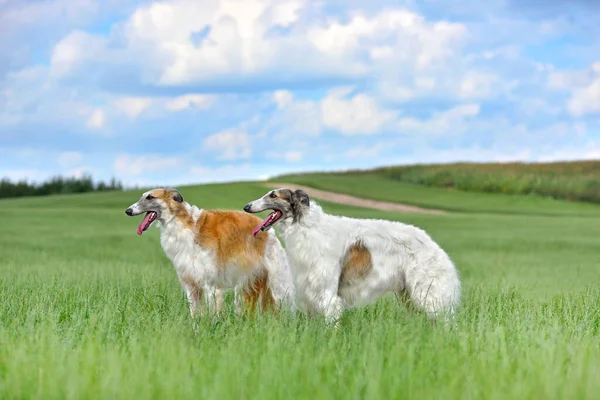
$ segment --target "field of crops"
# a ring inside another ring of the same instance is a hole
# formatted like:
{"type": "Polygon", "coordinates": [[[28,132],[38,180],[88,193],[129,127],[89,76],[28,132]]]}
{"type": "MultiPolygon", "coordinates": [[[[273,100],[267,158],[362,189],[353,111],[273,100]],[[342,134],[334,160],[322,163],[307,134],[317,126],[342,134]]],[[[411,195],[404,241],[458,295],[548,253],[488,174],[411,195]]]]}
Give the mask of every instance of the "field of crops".
{"type": "MultiPolygon", "coordinates": [[[[399,183],[391,197],[455,211],[442,215],[396,214],[323,203],[326,211],[351,216],[399,220],[425,228],[449,253],[461,271],[465,292],[457,330],[432,329],[422,315],[410,315],[389,296],[370,306],[347,312],[338,331],[328,330],[321,320],[289,315],[236,318],[228,297],[227,310],[219,319],[201,321],[199,334],[194,336],[186,302],[172,267],[161,250],[156,228],[139,237],[135,232],[139,219],[126,217],[123,210],[140,196],[136,191],[0,200],[0,303],[0,399],[143,399],[150,398],[231,399],[315,399],[431,399],[594,399],[600,391],[600,300],[598,250],[600,243],[600,207],[592,204],[570,203],[532,197],[465,193],[399,183]]],[[[204,208],[239,208],[267,191],[257,183],[180,187],[185,199],[204,208]]],[[[385,196],[386,178],[374,183],[367,175],[345,190],[356,194],[385,196]]],[[[319,182],[326,190],[346,185],[333,178],[319,182]]]]}
{"type": "Polygon", "coordinates": [[[585,161],[579,162],[532,163],[487,163],[483,164],[471,163],[428,165],[398,166],[380,168],[368,171],[351,171],[344,174],[353,176],[371,174],[395,181],[431,187],[448,188],[471,192],[528,195],[535,195],[559,199],[600,203],[600,161],[585,161]]]}

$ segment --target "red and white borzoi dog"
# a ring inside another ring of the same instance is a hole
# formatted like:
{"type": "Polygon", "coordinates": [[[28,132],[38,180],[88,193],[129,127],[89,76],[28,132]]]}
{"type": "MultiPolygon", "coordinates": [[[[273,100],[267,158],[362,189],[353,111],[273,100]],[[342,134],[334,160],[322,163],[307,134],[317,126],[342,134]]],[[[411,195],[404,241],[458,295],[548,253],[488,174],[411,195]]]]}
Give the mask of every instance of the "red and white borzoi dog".
{"type": "Polygon", "coordinates": [[[196,316],[206,305],[210,313],[218,312],[222,308],[223,290],[235,289],[235,310],[241,314],[243,303],[253,311],[260,297],[262,308],[279,307],[282,303],[294,308],[294,288],[289,264],[286,254],[274,232],[266,232],[253,236],[253,228],[262,221],[241,211],[217,210],[204,210],[185,202],[181,194],[175,189],[158,188],[144,193],[140,199],[126,210],[127,215],[134,216],[146,213],[136,232],[140,235],[156,220],[161,230],[161,243],[164,251],[173,264],[181,284],[187,296],[192,316],[196,316]]]}
{"type": "Polygon", "coordinates": [[[431,318],[436,319],[442,314],[452,317],[459,303],[461,286],[457,270],[447,254],[426,232],[412,225],[383,220],[350,218],[328,214],[302,190],[278,189],[269,192],[261,198],[250,202],[243,208],[246,212],[257,213],[267,210],[274,211],[254,229],[254,234],[259,235],[277,223],[278,230],[286,244],[286,249],[295,278],[295,288],[299,303],[312,312],[324,315],[328,321],[336,324],[345,309],[374,301],[386,292],[394,292],[404,298],[409,298],[417,309],[424,310],[431,318]]]}

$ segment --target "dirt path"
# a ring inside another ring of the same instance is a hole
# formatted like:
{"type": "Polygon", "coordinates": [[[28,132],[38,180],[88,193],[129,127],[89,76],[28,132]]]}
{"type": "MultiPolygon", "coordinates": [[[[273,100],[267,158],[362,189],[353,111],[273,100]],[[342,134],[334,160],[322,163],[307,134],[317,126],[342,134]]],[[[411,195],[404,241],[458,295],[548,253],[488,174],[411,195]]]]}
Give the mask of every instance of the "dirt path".
{"type": "Polygon", "coordinates": [[[445,214],[444,210],[427,209],[416,206],[409,205],[398,203],[379,201],[366,199],[343,194],[316,189],[300,185],[285,183],[275,183],[269,182],[264,185],[270,188],[277,188],[286,187],[303,190],[311,196],[323,200],[346,205],[388,211],[413,213],[434,214],[445,214]]]}

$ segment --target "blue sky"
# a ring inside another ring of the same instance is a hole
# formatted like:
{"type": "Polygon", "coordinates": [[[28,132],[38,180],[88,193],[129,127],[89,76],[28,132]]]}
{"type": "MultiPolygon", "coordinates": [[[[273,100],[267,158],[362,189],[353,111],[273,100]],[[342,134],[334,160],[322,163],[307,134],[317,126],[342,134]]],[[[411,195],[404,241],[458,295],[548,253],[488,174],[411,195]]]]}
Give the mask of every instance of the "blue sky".
{"type": "Polygon", "coordinates": [[[88,172],[98,179],[119,178],[129,185],[177,185],[187,183],[257,179],[293,171],[363,168],[382,165],[458,161],[538,161],[600,158],[600,5],[590,1],[443,0],[403,1],[213,0],[191,1],[44,0],[28,1],[0,0],[0,176],[37,182],[55,174],[76,175],[88,172]]]}

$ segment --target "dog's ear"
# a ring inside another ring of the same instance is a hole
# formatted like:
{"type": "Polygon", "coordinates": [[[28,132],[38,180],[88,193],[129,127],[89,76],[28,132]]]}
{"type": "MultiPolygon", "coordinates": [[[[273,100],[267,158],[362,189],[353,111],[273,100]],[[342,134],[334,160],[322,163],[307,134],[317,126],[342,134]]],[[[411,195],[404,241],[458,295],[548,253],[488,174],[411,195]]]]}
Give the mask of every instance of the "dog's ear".
{"type": "Polygon", "coordinates": [[[300,189],[293,192],[291,198],[292,196],[292,203],[300,205],[309,206],[310,202],[308,194],[302,190],[301,191],[300,189]]]}
{"type": "Polygon", "coordinates": [[[183,203],[184,200],[181,194],[176,190],[174,190],[173,196],[173,200],[179,203],[183,203]]]}

